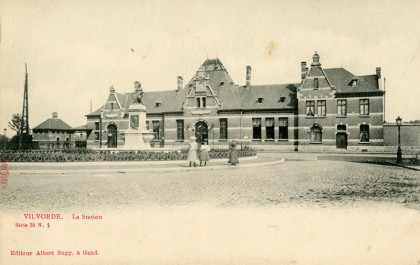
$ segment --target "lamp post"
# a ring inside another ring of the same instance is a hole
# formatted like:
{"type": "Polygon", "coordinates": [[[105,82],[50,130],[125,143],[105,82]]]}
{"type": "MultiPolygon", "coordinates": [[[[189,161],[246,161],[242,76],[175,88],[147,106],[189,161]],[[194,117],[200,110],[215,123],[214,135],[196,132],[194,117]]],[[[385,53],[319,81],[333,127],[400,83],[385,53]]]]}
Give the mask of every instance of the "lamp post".
{"type": "Polygon", "coordinates": [[[5,128],[3,129],[4,135],[4,152],[6,149],[7,135],[6,137],[7,129],[5,128]]]}
{"type": "Polygon", "coordinates": [[[396,163],[398,164],[402,164],[402,158],[401,145],[400,128],[400,127],[402,123],[402,119],[398,116],[397,120],[396,118],[396,123],[398,127],[398,141],[397,158],[396,163]]]}
{"type": "Polygon", "coordinates": [[[214,149],[214,132],[215,134],[214,129],[214,124],[211,124],[210,130],[212,134],[212,141],[213,151],[214,149]]]}

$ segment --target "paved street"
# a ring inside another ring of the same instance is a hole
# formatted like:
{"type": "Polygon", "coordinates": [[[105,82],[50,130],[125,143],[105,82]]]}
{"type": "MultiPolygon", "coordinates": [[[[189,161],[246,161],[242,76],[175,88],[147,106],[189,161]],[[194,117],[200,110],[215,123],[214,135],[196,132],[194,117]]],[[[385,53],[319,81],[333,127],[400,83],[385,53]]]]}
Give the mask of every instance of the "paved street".
{"type": "Polygon", "coordinates": [[[88,165],[68,163],[62,166],[39,164],[35,165],[31,164],[10,165],[10,174],[7,188],[1,191],[1,208],[9,210],[36,209],[70,211],[77,209],[102,210],[124,208],[128,206],[143,207],[195,206],[206,205],[214,207],[247,207],[280,205],[353,205],[363,203],[389,203],[418,208],[420,172],[395,166],[320,160],[314,154],[276,153],[262,153],[255,159],[244,159],[237,167],[228,165],[225,160],[211,161],[207,167],[188,168],[186,161],[159,162],[154,164],[150,162],[118,163],[95,163],[88,165]]]}
{"type": "Polygon", "coordinates": [[[340,161],[317,160],[317,154],[277,153],[263,153],[253,159],[242,159],[239,166],[229,166],[225,160],[213,161],[206,167],[188,168],[185,161],[166,163],[136,162],[132,163],[56,164],[9,164],[10,174],[7,187],[0,192],[0,230],[0,264],[233,264],[378,264],[382,265],[405,264],[418,264],[420,259],[419,191],[420,172],[401,167],[340,161]],[[60,213],[63,220],[48,220],[51,228],[15,228],[16,222],[45,221],[24,219],[24,213],[60,213]],[[98,251],[98,256],[10,256],[11,250],[40,251],[98,251]],[[104,216],[101,220],[74,220],[71,215],[84,213],[104,216]]]}

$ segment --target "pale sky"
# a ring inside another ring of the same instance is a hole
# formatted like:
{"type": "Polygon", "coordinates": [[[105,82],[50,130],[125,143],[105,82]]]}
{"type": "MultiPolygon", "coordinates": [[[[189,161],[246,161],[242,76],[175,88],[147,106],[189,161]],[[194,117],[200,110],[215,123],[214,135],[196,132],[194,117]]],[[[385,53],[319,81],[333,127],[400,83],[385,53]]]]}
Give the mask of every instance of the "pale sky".
{"type": "Polygon", "coordinates": [[[139,80],[146,91],[176,90],[176,76],[181,75],[186,83],[205,59],[219,57],[237,84],[245,84],[245,65],[252,65],[252,84],[296,83],[300,82],[300,61],[306,61],[310,64],[314,51],[318,52],[323,68],[343,67],[356,75],[374,74],[376,66],[382,67],[382,76],[386,78],[386,121],[394,121],[398,115],[405,121],[420,119],[420,88],[417,80],[420,69],[419,55],[420,45],[420,1],[250,1],[246,0],[180,1],[92,1],[0,0],[1,43],[0,50],[0,129],[8,128],[8,137],[13,135],[7,124],[13,113],[22,113],[25,61],[29,66],[29,119],[31,129],[50,117],[52,112],[57,111],[60,118],[72,126],[87,124],[85,114],[89,113],[91,99],[94,111],[105,103],[111,84],[120,93],[133,91],[133,81],[139,80]]]}

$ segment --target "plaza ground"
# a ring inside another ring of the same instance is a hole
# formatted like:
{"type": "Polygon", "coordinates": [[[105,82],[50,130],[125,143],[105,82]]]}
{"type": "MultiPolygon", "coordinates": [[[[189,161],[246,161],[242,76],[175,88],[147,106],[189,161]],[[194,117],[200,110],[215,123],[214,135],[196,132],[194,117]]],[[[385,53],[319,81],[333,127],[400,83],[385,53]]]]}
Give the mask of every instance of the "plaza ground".
{"type": "Polygon", "coordinates": [[[8,185],[1,193],[0,201],[2,238],[0,244],[7,250],[44,248],[97,249],[101,255],[94,257],[11,257],[2,251],[0,258],[8,264],[253,264],[417,264],[420,259],[420,202],[420,171],[396,166],[342,161],[320,160],[318,154],[282,153],[260,153],[256,159],[243,159],[238,166],[229,166],[225,160],[212,161],[205,167],[189,168],[184,160],[169,163],[153,162],[71,164],[62,165],[10,163],[8,185]],[[44,213],[61,213],[65,218],[61,221],[51,221],[51,229],[29,231],[12,227],[16,221],[24,222],[23,212],[44,213]],[[102,220],[73,221],[71,215],[84,213],[104,216],[102,220]]]}

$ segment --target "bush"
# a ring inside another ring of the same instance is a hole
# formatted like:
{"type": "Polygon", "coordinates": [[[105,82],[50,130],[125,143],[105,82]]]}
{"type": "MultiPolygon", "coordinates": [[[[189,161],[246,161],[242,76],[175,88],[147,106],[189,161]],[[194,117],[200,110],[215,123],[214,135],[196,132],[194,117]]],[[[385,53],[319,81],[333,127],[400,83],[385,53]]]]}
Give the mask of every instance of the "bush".
{"type": "MultiPolygon", "coordinates": [[[[188,155],[188,151],[184,149],[179,151],[156,151],[152,150],[148,151],[105,151],[83,150],[34,150],[17,152],[19,151],[6,151],[0,153],[0,161],[3,162],[75,162],[108,161],[158,161],[181,160],[186,160],[188,155]]],[[[228,150],[224,149],[214,149],[209,152],[210,158],[213,159],[220,159],[227,158],[228,154],[228,150]]],[[[256,152],[253,150],[238,150],[238,156],[241,157],[255,156],[256,152]]]]}

